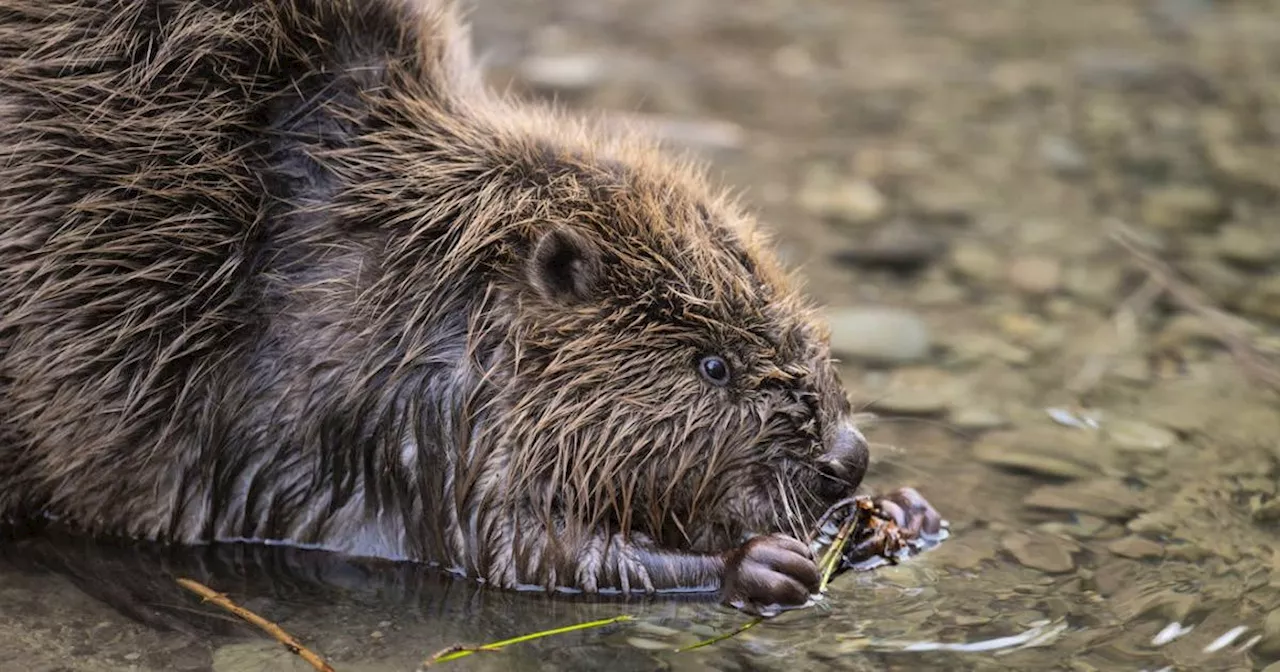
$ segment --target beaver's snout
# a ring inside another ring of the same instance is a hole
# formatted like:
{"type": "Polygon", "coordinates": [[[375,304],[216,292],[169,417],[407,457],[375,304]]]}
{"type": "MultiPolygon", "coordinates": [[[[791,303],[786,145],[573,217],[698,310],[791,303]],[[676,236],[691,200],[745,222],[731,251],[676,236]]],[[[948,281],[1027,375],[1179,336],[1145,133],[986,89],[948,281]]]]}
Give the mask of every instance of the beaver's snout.
{"type": "Polygon", "coordinates": [[[822,477],[819,488],[819,494],[825,498],[834,500],[850,496],[860,483],[867,469],[869,457],[869,449],[865,439],[861,433],[851,422],[845,421],[836,429],[829,445],[829,450],[818,459],[818,466],[822,477]]]}

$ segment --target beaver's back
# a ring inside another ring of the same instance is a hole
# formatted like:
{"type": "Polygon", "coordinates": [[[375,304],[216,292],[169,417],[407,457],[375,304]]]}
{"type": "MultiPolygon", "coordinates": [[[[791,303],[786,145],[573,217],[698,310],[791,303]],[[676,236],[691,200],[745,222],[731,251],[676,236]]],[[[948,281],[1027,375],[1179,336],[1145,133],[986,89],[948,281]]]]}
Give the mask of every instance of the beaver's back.
{"type": "MultiPolygon", "coordinates": [[[[289,323],[295,287],[360,263],[360,245],[325,224],[323,218],[277,217],[282,209],[323,203],[334,179],[307,157],[305,146],[341,143],[342,133],[333,120],[308,114],[315,100],[345,95],[339,72],[353,64],[370,66],[413,50],[405,41],[412,18],[388,2],[328,3],[213,0],[0,0],[0,302],[0,515],[38,507],[86,521],[116,515],[131,534],[198,537],[237,530],[184,529],[182,521],[234,490],[255,487],[232,474],[253,472],[259,459],[236,446],[262,441],[231,431],[267,388],[286,386],[292,363],[315,359],[298,350],[327,348],[323,317],[303,316],[289,323]],[[214,476],[210,487],[184,483],[184,466],[194,465],[214,476]]],[[[274,418],[302,412],[308,400],[273,399],[274,418]]],[[[430,22],[424,5],[418,30],[430,22]]],[[[257,430],[275,422],[263,416],[257,430]]]]}

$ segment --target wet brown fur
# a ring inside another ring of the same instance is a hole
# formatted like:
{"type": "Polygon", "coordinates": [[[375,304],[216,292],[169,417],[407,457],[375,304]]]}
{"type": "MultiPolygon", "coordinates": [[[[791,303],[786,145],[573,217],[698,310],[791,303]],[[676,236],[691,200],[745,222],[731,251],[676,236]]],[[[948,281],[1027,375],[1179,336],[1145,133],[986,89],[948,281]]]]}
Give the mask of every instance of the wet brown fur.
{"type": "Polygon", "coordinates": [[[232,539],[279,540],[349,552],[436,562],[501,585],[636,590],[715,582],[704,570],[681,570],[680,557],[722,553],[746,533],[777,530],[800,536],[826,501],[814,463],[849,409],[829,361],[824,331],[747,216],[707,183],[695,167],[669,159],[640,138],[495,95],[482,86],[455,10],[443,0],[0,0],[0,492],[0,516],[52,516],[91,532],[187,543],[232,539]],[[734,381],[718,388],[699,377],[696,360],[707,353],[727,358],[734,381]]]}

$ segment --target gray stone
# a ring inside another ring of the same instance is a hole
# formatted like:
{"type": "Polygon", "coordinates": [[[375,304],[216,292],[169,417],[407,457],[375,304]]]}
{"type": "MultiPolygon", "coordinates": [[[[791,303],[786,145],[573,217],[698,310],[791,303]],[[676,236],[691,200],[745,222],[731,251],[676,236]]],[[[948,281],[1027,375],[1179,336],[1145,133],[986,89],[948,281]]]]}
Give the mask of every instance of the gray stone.
{"type": "Polygon", "coordinates": [[[1166,428],[1138,421],[1119,419],[1114,419],[1103,423],[1104,432],[1109,441],[1121,448],[1134,451],[1164,451],[1176,444],[1178,440],[1177,434],[1166,428]]]}
{"type": "Polygon", "coordinates": [[[1220,196],[1214,191],[1206,187],[1187,185],[1173,185],[1146,191],[1144,195],[1142,205],[1142,216],[1144,221],[1153,227],[1172,230],[1190,230],[1207,228],[1217,223],[1226,214],[1226,207],[1220,196]]]}
{"type": "Polygon", "coordinates": [[[278,670],[282,672],[296,672],[313,671],[312,667],[300,658],[286,650],[282,645],[273,641],[255,641],[221,646],[212,653],[212,671],[217,672],[260,672],[264,670],[278,670]]]}
{"type": "Polygon", "coordinates": [[[1052,535],[1018,532],[1006,536],[1002,541],[1003,548],[1007,551],[1023,566],[1051,574],[1058,574],[1075,570],[1075,562],[1072,553],[1079,548],[1072,542],[1052,535]]]}
{"type": "Polygon", "coordinates": [[[832,351],[839,356],[845,356],[878,362],[897,363],[917,361],[927,358],[931,349],[931,340],[928,328],[919,316],[909,311],[891,308],[868,307],[833,310],[829,314],[832,351]]]}
{"type": "Polygon", "coordinates": [[[1135,535],[1130,535],[1111,542],[1107,547],[1110,552],[1118,556],[1133,559],[1145,559],[1162,557],[1164,553],[1163,547],[1157,542],[1135,535]]]}
{"type": "Polygon", "coordinates": [[[1008,269],[1008,278],[1013,287],[1024,293],[1034,295],[1044,295],[1052,293],[1058,290],[1062,281],[1062,271],[1061,264],[1055,259],[1039,256],[1029,256],[1015,259],[1008,269]]]}
{"type": "Polygon", "coordinates": [[[1265,266],[1280,260],[1280,236],[1274,232],[1264,233],[1261,224],[1250,225],[1237,223],[1225,226],[1219,231],[1215,242],[1218,255],[1228,261],[1244,266],[1265,266]]]}
{"type": "Polygon", "coordinates": [[[1005,265],[992,249],[987,245],[971,242],[963,242],[956,245],[951,251],[951,266],[954,271],[963,278],[983,284],[991,284],[999,281],[1004,277],[1005,265]]]}
{"type": "Polygon", "coordinates": [[[1111,452],[1098,441],[1094,431],[1045,426],[1040,427],[992,432],[979,441],[973,448],[975,458],[987,464],[1017,471],[1024,471],[1059,478],[1073,479],[1096,475],[1114,460],[1111,452]]]}
{"type": "Polygon", "coordinates": [[[1089,514],[1112,519],[1125,519],[1141,511],[1143,507],[1138,494],[1125,486],[1122,482],[1110,479],[1099,479],[1075,483],[1042,486],[1031,492],[1023,501],[1027,506],[1052,510],[1089,514]]]}
{"type": "Polygon", "coordinates": [[[851,224],[864,224],[882,219],[888,208],[887,200],[874,185],[864,180],[840,176],[826,167],[815,167],[807,173],[797,196],[799,206],[811,214],[851,224]]]}
{"type": "Polygon", "coordinates": [[[597,55],[591,54],[566,54],[562,55],[541,55],[526,59],[520,66],[520,76],[532,85],[566,91],[583,90],[591,88],[600,83],[609,70],[604,60],[597,55]]]}
{"type": "Polygon", "coordinates": [[[1088,161],[1085,155],[1075,143],[1068,138],[1057,135],[1048,135],[1041,138],[1038,149],[1041,158],[1048,167],[1061,175],[1074,176],[1080,175],[1086,172],[1088,168],[1088,161]]]}

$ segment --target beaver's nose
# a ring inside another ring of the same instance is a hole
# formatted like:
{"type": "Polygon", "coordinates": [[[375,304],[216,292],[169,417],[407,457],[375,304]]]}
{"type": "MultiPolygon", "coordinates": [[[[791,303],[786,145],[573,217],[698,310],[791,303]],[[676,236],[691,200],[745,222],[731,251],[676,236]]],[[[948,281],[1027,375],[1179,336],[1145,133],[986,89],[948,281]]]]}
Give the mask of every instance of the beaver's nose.
{"type": "Polygon", "coordinates": [[[852,495],[864,476],[868,465],[869,451],[865,438],[851,422],[842,422],[835,432],[827,452],[818,458],[819,470],[823,477],[821,481],[821,495],[829,499],[838,499],[852,495]]]}

